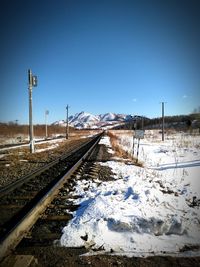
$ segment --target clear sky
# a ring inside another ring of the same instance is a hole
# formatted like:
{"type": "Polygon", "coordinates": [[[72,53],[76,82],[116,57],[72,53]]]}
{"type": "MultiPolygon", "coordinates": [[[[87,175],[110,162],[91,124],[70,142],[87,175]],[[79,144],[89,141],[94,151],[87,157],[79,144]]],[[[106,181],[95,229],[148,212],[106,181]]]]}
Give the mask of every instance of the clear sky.
{"type": "Polygon", "coordinates": [[[97,114],[110,112],[143,115],[150,117],[156,117],[161,115],[161,101],[166,102],[166,115],[188,114],[200,105],[200,0],[135,0],[129,1],[89,0],[2,0],[0,8],[0,88],[1,92],[0,101],[0,121],[12,121],[17,119],[21,123],[28,123],[28,87],[27,70],[31,67],[33,74],[38,75],[38,87],[33,89],[33,123],[44,123],[45,110],[49,110],[49,123],[66,118],[66,104],[70,106],[69,115],[84,111],[97,114]]]}

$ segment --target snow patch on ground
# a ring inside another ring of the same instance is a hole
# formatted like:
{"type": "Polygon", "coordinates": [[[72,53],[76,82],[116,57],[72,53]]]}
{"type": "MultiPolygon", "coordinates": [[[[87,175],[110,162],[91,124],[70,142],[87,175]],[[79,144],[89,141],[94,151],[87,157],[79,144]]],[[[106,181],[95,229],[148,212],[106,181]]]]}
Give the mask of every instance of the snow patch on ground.
{"type": "MultiPolygon", "coordinates": [[[[62,139],[46,140],[41,141],[41,139],[36,139],[33,141],[38,141],[37,143],[35,142],[35,145],[37,152],[41,152],[47,150],[52,149],[54,148],[57,147],[57,143],[63,142],[66,139],[64,138],[60,138],[62,139]],[[47,144],[47,146],[47,148],[41,149],[37,149],[37,145],[39,145],[40,144],[47,144]],[[54,145],[50,146],[48,146],[48,144],[56,144],[55,145],[55,147],[54,147],[54,145]]],[[[30,144],[21,144],[23,145],[19,145],[10,147],[0,148],[0,152],[8,150],[11,150],[16,148],[16,149],[18,148],[30,146],[30,144]]]]}
{"type": "MultiPolygon", "coordinates": [[[[186,142],[179,146],[181,139],[177,136],[173,136],[173,139],[161,143],[158,139],[153,141],[146,139],[142,140],[140,150],[140,156],[145,162],[144,168],[113,161],[102,163],[102,166],[109,166],[115,174],[115,180],[106,182],[96,181],[95,182],[84,180],[78,181],[74,194],[81,197],[73,202],[80,205],[79,209],[73,213],[74,217],[63,230],[63,234],[60,241],[61,245],[66,246],[84,246],[107,251],[114,251],[118,253],[139,253],[140,256],[153,252],[158,254],[164,252],[171,253],[178,252],[186,245],[200,245],[200,211],[199,207],[190,207],[193,197],[200,198],[200,191],[199,172],[200,168],[198,147],[196,141],[189,137],[190,146],[185,146],[186,142]]],[[[125,143],[124,147],[129,151],[132,138],[123,136],[125,143]]],[[[105,137],[99,142],[106,145],[112,152],[109,137],[105,137]]]]}
{"type": "Polygon", "coordinates": [[[103,145],[107,146],[107,149],[108,153],[113,154],[115,153],[112,148],[112,146],[110,140],[107,136],[105,137],[106,136],[102,137],[100,141],[99,140],[99,145],[103,145]]]}

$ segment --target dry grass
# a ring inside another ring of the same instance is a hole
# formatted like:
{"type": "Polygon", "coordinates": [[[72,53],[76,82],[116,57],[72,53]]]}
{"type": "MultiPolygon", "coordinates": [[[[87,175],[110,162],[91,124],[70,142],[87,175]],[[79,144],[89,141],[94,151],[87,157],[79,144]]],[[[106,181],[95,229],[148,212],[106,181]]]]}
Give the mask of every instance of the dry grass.
{"type": "Polygon", "coordinates": [[[132,163],[137,166],[143,167],[143,163],[139,161],[132,155],[123,149],[119,144],[119,139],[116,135],[109,131],[107,134],[110,138],[110,141],[113,149],[115,153],[115,157],[116,156],[123,159],[127,159],[131,161],[131,163],[132,163]]]}
{"type": "MultiPolygon", "coordinates": [[[[0,137],[15,138],[13,137],[19,136],[23,136],[28,138],[29,134],[29,127],[28,125],[8,124],[4,123],[0,123],[0,137]]],[[[98,130],[84,130],[86,129],[81,130],[70,127],[69,126],[69,131],[70,137],[78,137],[92,135],[96,134],[102,131],[98,130]]],[[[52,137],[56,135],[60,135],[65,136],[66,134],[66,127],[61,126],[57,125],[48,125],[48,137],[52,137]]],[[[46,131],[46,129],[45,125],[34,125],[34,136],[37,137],[45,137],[46,131]]]]}
{"type": "MultiPolygon", "coordinates": [[[[0,136],[11,137],[13,137],[17,135],[23,135],[28,136],[29,134],[29,126],[27,125],[23,125],[11,124],[0,123],[0,136]]],[[[48,135],[51,136],[55,135],[56,134],[60,134],[65,135],[66,131],[66,128],[61,126],[55,125],[48,125],[48,135]]],[[[38,137],[45,136],[45,125],[34,125],[34,136],[38,137]]],[[[74,129],[70,127],[70,132],[73,132],[74,130],[74,129]]]]}

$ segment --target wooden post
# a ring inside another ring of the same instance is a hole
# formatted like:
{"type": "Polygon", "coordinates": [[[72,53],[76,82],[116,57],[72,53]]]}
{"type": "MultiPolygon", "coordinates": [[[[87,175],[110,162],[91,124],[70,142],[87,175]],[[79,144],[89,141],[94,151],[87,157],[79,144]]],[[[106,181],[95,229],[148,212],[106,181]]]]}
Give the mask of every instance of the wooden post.
{"type": "Polygon", "coordinates": [[[134,132],[133,135],[133,149],[132,147],[133,151],[133,157],[134,155],[134,149],[135,141],[134,132]]]}
{"type": "Polygon", "coordinates": [[[138,162],[139,150],[140,138],[138,138],[138,142],[137,151],[137,155],[136,164],[138,162]]]}
{"type": "Polygon", "coordinates": [[[164,102],[162,102],[162,141],[164,141],[164,102]]]}

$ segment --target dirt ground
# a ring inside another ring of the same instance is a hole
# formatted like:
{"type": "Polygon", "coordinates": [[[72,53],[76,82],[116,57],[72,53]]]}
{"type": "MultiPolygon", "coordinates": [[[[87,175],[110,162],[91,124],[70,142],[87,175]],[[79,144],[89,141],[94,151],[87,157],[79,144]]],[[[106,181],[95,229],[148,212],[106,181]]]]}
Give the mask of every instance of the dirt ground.
{"type": "MultiPolygon", "coordinates": [[[[27,254],[32,255],[37,259],[37,263],[31,266],[44,267],[80,267],[92,266],[99,267],[121,266],[132,267],[165,267],[169,266],[172,267],[179,266],[188,267],[190,266],[195,267],[200,266],[200,257],[181,257],[159,256],[153,256],[144,258],[140,257],[134,257],[118,256],[111,253],[110,255],[103,254],[90,256],[84,255],[88,251],[84,248],[75,248],[53,247],[36,247],[27,249],[27,254]]],[[[20,254],[20,250],[18,250],[18,254],[20,254]]]]}

